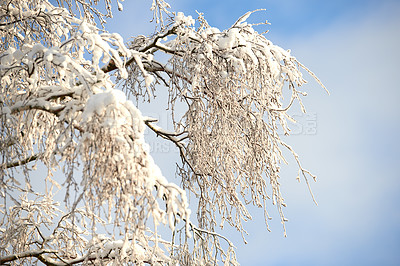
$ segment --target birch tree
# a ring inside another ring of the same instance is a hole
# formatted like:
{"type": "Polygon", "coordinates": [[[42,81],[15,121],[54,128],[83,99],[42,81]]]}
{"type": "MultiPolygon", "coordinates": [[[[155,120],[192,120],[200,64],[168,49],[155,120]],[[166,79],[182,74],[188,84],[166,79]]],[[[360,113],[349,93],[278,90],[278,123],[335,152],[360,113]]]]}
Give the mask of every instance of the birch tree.
{"type": "Polygon", "coordinates": [[[285,205],[279,185],[281,163],[286,162],[281,150],[288,149],[298,163],[299,175],[309,187],[308,180],[316,178],[302,166],[295,151],[281,139],[281,132],[289,135],[288,121],[292,120],[288,112],[294,102],[299,103],[303,111],[301,86],[306,82],[301,71],[319,80],[288,51],[276,45],[254,29],[262,25],[245,22],[254,11],[246,13],[229,28],[222,31],[209,25],[201,12],[197,19],[170,11],[170,6],[162,0],[153,0],[151,8],[156,31],[152,34],[135,36],[126,43],[118,33],[107,32],[106,21],[112,17],[111,8],[123,9],[122,3],[117,0],[115,8],[106,0],[97,8],[97,1],[85,0],[29,1],[1,0],[0,11],[0,154],[0,264],[31,265],[43,263],[47,265],[144,265],[212,265],[216,264],[237,265],[233,243],[217,231],[226,224],[245,234],[244,222],[252,219],[247,206],[253,205],[263,209],[268,224],[267,203],[277,206],[283,225],[286,219],[282,210],[285,205]],[[171,177],[165,177],[153,160],[144,138],[145,127],[154,132],[164,141],[174,143],[181,157],[177,167],[177,185],[171,177]],[[169,91],[166,101],[171,112],[174,131],[168,131],[157,125],[157,120],[142,114],[135,103],[151,101],[160,89],[169,91]],[[158,231],[162,227],[169,228],[170,234],[167,239],[158,231]],[[198,205],[191,215],[188,196],[198,205]],[[184,112],[176,112],[178,105],[184,112]]]}

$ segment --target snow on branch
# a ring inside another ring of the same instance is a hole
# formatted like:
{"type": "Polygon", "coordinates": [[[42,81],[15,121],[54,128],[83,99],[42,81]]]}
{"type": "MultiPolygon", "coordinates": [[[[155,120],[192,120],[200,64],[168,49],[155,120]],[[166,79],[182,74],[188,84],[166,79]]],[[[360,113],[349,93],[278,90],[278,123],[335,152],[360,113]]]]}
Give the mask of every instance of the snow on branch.
{"type": "MultiPolygon", "coordinates": [[[[109,264],[213,265],[222,262],[226,265],[237,265],[233,243],[217,231],[226,222],[245,236],[244,222],[253,219],[247,205],[254,205],[263,209],[268,223],[267,203],[276,204],[282,224],[287,222],[282,209],[286,206],[280,187],[280,165],[285,162],[283,148],[292,154],[312,195],[308,178],[316,179],[314,175],[303,167],[296,152],[282,140],[280,134],[290,135],[287,121],[293,121],[289,112],[297,102],[305,113],[301,98],[307,94],[299,89],[306,82],[301,71],[305,70],[323,86],[315,75],[286,50],[274,44],[254,29],[268,23],[252,24],[246,22],[255,11],[247,12],[229,28],[222,31],[209,25],[201,12],[196,20],[180,12],[172,13],[164,0],[152,0],[152,9],[157,32],[149,36],[139,35],[126,44],[120,35],[95,26],[97,21],[105,27],[106,17],[111,17],[111,1],[103,0],[105,15],[89,0],[58,0],[58,6],[47,0],[20,1],[10,0],[0,7],[0,99],[0,263],[36,264],[40,261],[48,265],[109,264]],[[178,186],[165,177],[154,161],[144,137],[146,126],[165,141],[171,141],[178,149],[181,160],[177,167],[178,186]],[[157,119],[145,117],[126,95],[150,101],[156,94],[160,86],[169,93],[166,102],[172,113],[173,131],[167,131],[157,125],[157,119]],[[190,194],[198,204],[195,223],[188,206],[190,194]],[[171,235],[166,239],[159,228],[169,228],[171,235]],[[47,173],[33,174],[36,168],[46,168],[47,173]]],[[[123,10],[122,1],[117,1],[117,9],[123,10]]]]}

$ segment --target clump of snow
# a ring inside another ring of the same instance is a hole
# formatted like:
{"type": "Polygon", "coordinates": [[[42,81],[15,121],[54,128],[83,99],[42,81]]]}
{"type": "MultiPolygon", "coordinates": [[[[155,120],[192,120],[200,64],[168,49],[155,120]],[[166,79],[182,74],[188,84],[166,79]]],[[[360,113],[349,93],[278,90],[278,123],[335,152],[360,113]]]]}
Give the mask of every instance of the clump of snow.
{"type": "Polygon", "coordinates": [[[124,92],[114,89],[112,90],[95,94],[90,97],[82,114],[82,123],[85,124],[91,121],[95,115],[97,116],[104,117],[102,125],[107,127],[114,128],[124,125],[129,125],[134,131],[133,137],[138,138],[142,138],[145,126],[143,120],[140,110],[136,108],[132,102],[126,99],[124,92]],[[113,115],[117,111],[121,115],[113,115]]]}
{"type": "Polygon", "coordinates": [[[220,30],[217,28],[213,27],[209,27],[207,28],[201,32],[201,37],[205,39],[209,38],[208,37],[208,36],[220,33],[220,30]]]}
{"type": "Polygon", "coordinates": [[[84,111],[82,115],[83,122],[85,123],[89,122],[94,114],[101,115],[102,115],[107,106],[111,105],[112,104],[119,105],[117,104],[122,104],[126,101],[126,97],[124,93],[122,91],[116,90],[110,90],[112,91],[101,93],[95,94],[90,97],[87,103],[84,111]]]}
{"type": "Polygon", "coordinates": [[[240,40],[242,42],[243,42],[242,38],[239,32],[239,29],[235,28],[232,28],[224,34],[223,35],[222,33],[218,39],[217,43],[219,47],[219,49],[231,49],[235,46],[239,45],[240,40]]]}
{"type": "Polygon", "coordinates": [[[146,88],[150,88],[151,83],[154,81],[154,77],[151,75],[147,74],[145,77],[145,84],[146,88]]]}
{"type": "Polygon", "coordinates": [[[180,25],[182,24],[188,26],[194,26],[195,22],[195,20],[189,15],[190,16],[185,16],[183,12],[178,12],[176,16],[175,17],[175,25],[180,25]]]}

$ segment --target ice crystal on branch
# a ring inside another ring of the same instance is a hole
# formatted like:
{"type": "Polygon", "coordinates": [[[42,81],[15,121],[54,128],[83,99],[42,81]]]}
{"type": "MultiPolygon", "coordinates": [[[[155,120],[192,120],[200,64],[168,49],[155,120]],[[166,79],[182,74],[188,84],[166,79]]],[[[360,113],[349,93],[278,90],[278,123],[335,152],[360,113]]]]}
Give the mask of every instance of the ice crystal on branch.
{"type": "MultiPolygon", "coordinates": [[[[269,200],[278,207],[282,222],[286,221],[281,208],[285,205],[279,186],[280,163],[285,161],[281,149],[287,149],[292,152],[306,181],[311,174],[301,166],[297,155],[290,146],[282,141],[278,133],[280,128],[288,135],[287,119],[291,119],[287,113],[294,101],[301,103],[301,93],[297,88],[305,83],[300,68],[304,69],[314,76],[290,54],[255,31],[253,25],[246,22],[252,12],[247,13],[236,21],[229,29],[222,31],[209,25],[201,13],[197,20],[182,13],[170,13],[168,4],[161,0],[154,0],[151,6],[157,31],[151,36],[136,36],[126,45],[119,34],[109,32],[96,26],[96,21],[105,27],[106,17],[111,17],[111,1],[104,0],[106,14],[102,14],[91,1],[59,0],[57,6],[46,0],[23,1],[9,0],[0,5],[0,102],[1,137],[0,186],[0,263],[36,264],[40,261],[48,265],[105,264],[207,265],[222,262],[228,265],[237,265],[233,243],[215,230],[225,222],[244,233],[243,222],[252,218],[246,207],[251,204],[265,209],[269,200]],[[154,162],[144,138],[144,131],[146,127],[179,149],[181,162],[177,169],[182,187],[169,181],[154,162]],[[126,95],[133,95],[137,99],[151,100],[158,89],[168,90],[168,104],[173,110],[174,132],[167,131],[156,125],[156,119],[144,117],[126,95]],[[190,215],[187,193],[198,199],[197,222],[190,215]],[[159,232],[159,228],[168,228],[172,234],[166,240],[159,232]],[[290,91],[291,99],[287,105],[283,104],[284,89],[290,91]],[[185,110],[182,114],[174,111],[178,105],[185,110]],[[47,175],[40,170],[34,171],[38,167],[47,169],[47,175]],[[116,89],[119,83],[124,91],[116,89]]],[[[117,1],[118,10],[123,10],[122,2],[117,1]]]]}

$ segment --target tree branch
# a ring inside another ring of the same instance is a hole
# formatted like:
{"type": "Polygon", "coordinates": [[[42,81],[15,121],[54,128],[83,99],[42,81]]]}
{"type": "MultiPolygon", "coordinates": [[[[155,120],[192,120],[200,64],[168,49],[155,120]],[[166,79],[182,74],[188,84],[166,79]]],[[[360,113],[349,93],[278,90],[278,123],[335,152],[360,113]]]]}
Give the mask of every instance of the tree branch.
{"type": "MultiPolygon", "coordinates": [[[[62,259],[57,255],[58,251],[57,250],[42,249],[36,250],[26,251],[21,253],[9,255],[8,256],[0,257],[0,265],[3,265],[8,262],[12,262],[20,259],[32,257],[36,258],[46,265],[51,266],[63,266],[72,265],[84,262],[85,260],[89,261],[93,261],[97,259],[105,260],[114,258],[109,254],[112,252],[109,252],[105,255],[100,255],[93,253],[88,253],[75,259],[67,260],[62,259]],[[55,261],[55,260],[44,255],[49,253],[53,254],[59,258],[62,262],[55,261]]],[[[151,261],[144,261],[142,262],[151,264],[151,261]]]]}
{"type": "Polygon", "coordinates": [[[169,69],[160,63],[153,60],[154,61],[149,62],[149,61],[144,62],[144,67],[146,71],[155,73],[156,72],[162,72],[166,73],[169,77],[174,76],[186,81],[187,83],[191,84],[192,82],[186,77],[181,75],[170,69],[169,69]]]}
{"type": "Polygon", "coordinates": [[[22,102],[21,101],[16,103],[15,105],[10,108],[12,114],[18,112],[35,109],[44,111],[49,112],[55,114],[57,114],[63,110],[66,107],[61,105],[53,106],[48,106],[44,105],[41,103],[36,99],[35,100],[37,101],[29,102],[25,104],[22,102]]]}
{"type": "Polygon", "coordinates": [[[0,257],[0,264],[2,265],[6,263],[7,262],[9,262],[24,258],[31,257],[35,257],[39,258],[42,255],[48,253],[54,253],[58,252],[54,250],[42,249],[41,250],[37,250],[27,251],[21,253],[9,255],[8,256],[0,257]]]}
{"type": "Polygon", "coordinates": [[[16,161],[9,163],[6,164],[6,163],[1,165],[0,168],[3,168],[5,164],[5,166],[6,169],[14,167],[23,165],[35,160],[40,156],[37,154],[33,155],[32,155],[22,160],[16,161]]]}
{"type": "Polygon", "coordinates": [[[160,136],[163,138],[171,141],[178,147],[182,161],[187,164],[195,175],[200,175],[200,174],[196,172],[190,161],[187,159],[184,145],[180,142],[183,138],[179,139],[176,137],[186,132],[178,133],[172,133],[165,131],[159,127],[151,123],[158,121],[155,119],[151,119],[149,118],[144,120],[145,124],[154,132],[158,135],[156,136],[160,136]]]}
{"type": "MultiPolygon", "coordinates": [[[[147,52],[153,48],[157,48],[157,50],[161,50],[167,53],[173,54],[177,54],[177,51],[172,50],[168,49],[164,46],[159,46],[161,45],[157,44],[159,40],[167,36],[175,34],[175,31],[176,27],[173,27],[163,34],[156,35],[154,39],[150,44],[143,48],[138,50],[138,52],[143,53],[147,52]]],[[[110,72],[117,69],[117,67],[114,61],[115,60],[110,60],[108,64],[102,68],[103,72],[106,73],[110,72]]],[[[131,58],[127,60],[126,65],[129,65],[135,61],[135,57],[131,57],[131,58]]]]}

